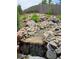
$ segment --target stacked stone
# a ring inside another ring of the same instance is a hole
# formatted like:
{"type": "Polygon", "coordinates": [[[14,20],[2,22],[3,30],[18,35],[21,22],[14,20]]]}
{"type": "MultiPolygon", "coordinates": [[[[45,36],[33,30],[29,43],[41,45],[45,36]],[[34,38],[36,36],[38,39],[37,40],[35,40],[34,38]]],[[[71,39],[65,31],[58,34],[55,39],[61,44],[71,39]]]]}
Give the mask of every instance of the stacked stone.
{"type": "Polygon", "coordinates": [[[25,40],[27,38],[33,37],[37,36],[35,37],[40,36],[44,38],[42,39],[48,43],[47,46],[47,50],[48,48],[46,55],[47,58],[50,59],[61,59],[61,21],[60,20],[56,20],[58,19],[54,16],[49,18],[51,19],[50,20],[46,20],[46,18],[44,17],[40,18],[41,21],[36,23],[37,22],[35,22],[32,20],[28,20],[24,22],[25,26],[25,27],[19,30],[17,34],[18,41],[21,40],[25,40]]]}

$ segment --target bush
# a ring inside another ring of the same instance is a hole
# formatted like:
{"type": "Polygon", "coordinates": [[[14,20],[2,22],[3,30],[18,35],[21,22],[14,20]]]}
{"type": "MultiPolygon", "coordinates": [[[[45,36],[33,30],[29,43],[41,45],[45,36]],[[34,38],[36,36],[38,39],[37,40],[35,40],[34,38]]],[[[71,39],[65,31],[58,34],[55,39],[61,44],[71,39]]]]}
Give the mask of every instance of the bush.
{"type": "Polygon", "coordinates": [[[33,21],[38,22],[39,20],[39,16],[35,14],[33,14],[31,18],[33,21]]]}
{"type": "Polygon", "coordinates": [[[48,15],[52,15],[52,11],[50,9],[47,13],[48,15]]]}

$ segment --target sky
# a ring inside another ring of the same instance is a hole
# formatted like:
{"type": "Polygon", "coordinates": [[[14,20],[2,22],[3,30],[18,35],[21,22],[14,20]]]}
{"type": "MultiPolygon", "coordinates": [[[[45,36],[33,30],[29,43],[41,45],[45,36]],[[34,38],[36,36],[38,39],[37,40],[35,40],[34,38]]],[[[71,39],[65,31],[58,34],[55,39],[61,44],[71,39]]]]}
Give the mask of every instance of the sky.
{"type": "MultiPolygon", "coordinates": [[[[32,6],[37,5],[43,1],[41,0],[17,0],[17,6],[18,4],[21,5],[22,10],[24,10],[32,6]]],[[[53,0],[54,3],[59,3],[59,0],[53,0]]]]}

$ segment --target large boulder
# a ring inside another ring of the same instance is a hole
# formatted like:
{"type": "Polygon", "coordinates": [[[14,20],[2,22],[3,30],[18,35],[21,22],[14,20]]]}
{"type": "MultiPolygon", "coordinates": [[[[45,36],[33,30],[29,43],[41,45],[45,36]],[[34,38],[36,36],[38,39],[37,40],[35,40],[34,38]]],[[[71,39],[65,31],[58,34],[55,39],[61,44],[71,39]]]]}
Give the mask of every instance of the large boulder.
{"type": "Polygon", "coordinates": [[[29,54],[33,56],[36,56],[45,57],[45,55],[47,50],[46,45],[48,44],[44,42],[42,38],[43,37],[33,37],[20,41],[19,49],[19,53],[26,55],[30,55],[29,54]]]}
{"type": "Polygon", "coordinates": [[[47,47],[48,49],[46,55],[48,59],[56,59],[57,57],[54,47],[53,48],[51,44],[48,44],[47,47]]]}

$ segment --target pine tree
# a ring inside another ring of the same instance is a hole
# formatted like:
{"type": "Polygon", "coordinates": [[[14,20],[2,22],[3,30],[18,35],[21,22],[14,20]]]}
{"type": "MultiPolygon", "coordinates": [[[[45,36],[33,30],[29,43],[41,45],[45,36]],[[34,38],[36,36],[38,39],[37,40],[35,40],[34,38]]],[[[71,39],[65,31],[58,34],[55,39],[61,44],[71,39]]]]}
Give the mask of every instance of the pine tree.
{"type": "Polygon", "coordinates": [[[42,4],[47,4],[47,0],[42,0],[42,4]]]}
{"type": "Polygon", "coordinates": [[[20,28],[20,15],[22,14],[22,10],[20,5],[18,5],[17,8],[17,32],[20,28]]]}

